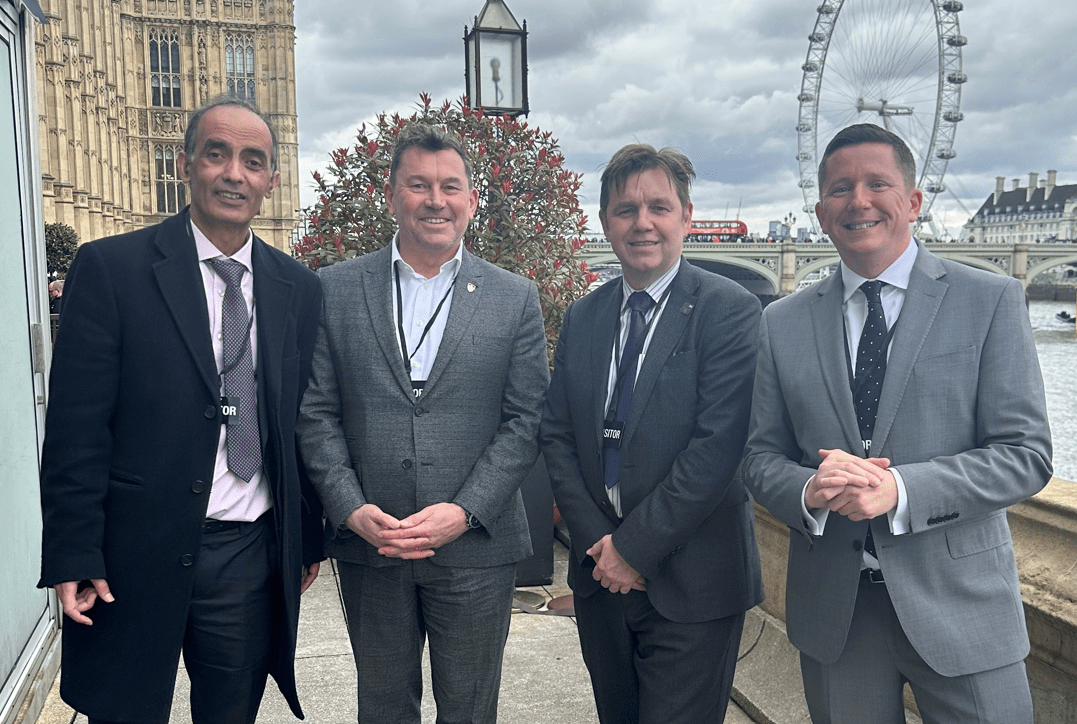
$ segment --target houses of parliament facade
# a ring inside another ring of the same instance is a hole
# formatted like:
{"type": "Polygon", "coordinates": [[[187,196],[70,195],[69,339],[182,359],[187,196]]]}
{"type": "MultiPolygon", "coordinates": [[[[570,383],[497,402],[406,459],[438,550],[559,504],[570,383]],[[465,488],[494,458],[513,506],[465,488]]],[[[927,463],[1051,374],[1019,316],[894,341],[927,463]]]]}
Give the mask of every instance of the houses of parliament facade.
{"type": "Polygon", "coordinates": [[[281,185],[251,224],[257,236],[285,251],[299,212],[298,156],[295,91],[293,0],[40,0],[49,22],[37,28],[36,60],[44,216],[46,222],[62,222],[76,229],[80,243],[161,222],[187,205],[187,188],[176,172],[188,118],[203,102],[225,93],[253,100],[273,122],[278,133],[281,185]]]}

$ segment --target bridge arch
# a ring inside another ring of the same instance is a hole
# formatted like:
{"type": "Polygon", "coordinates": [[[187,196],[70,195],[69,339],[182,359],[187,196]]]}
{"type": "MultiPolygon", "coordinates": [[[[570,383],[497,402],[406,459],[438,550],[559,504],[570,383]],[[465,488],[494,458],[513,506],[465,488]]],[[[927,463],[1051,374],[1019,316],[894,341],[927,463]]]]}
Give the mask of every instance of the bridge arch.
{"type": "Polygon", "coordinates": [[[1009,275],[1009,271],[1002,268],[992,260],[986,258],[957,253],[949,254],[936,248],[932,250],[937,256],[961,263],[965,265],[1001,275],[1009,275]]]}
{"type": "MultiPolygon", "coordinates": [[[[714,266],[736,267],[751,272],[764,281],[770,289],[766,291],[753,289],[748,285],[744,285],[755,294],[778,295],[780,288],[780,279],[777,271],[753,259],[727,255],[716,260],[712,255],[693,254],[691,250],[686,250],[682,253],[686,259],[703,268],[720,273],[714,266]]],[[[735,279],[743,283],[743,279],[735,279]]]]}
{"type": "MultiPolygon", "coordinates": [[[[1064,256],[1050,258],[1033,265],[1028,269],[1026,278],[1028,283],[1031,283],[1037,275],[1054,267],[1070,263],[1077,263],[1077,249],[1074,253],[1064,256]]],[[[1034,253],[1030,251],[1030,256],[1034,256],[1034,253]]]]}

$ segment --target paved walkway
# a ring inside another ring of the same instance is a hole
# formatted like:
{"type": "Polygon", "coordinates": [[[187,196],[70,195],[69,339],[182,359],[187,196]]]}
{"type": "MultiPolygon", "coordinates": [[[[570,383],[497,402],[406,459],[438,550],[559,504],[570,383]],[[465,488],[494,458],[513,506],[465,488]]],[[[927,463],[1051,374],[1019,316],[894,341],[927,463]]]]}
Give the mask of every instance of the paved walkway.
{"type": "MultiPolygon", "coordinates": [[[[598,724],[589,679],[581,657],[574,618],[514,613],[505,654],[499,713],[499,724],[598,724]]],[[[326,562],[321,574],[303,599],[296,664],[299,693],[307,721],[313,724],[349,724],[356,721],[355,671],[332,570],[326,562]]],[[[296,721],[271,680],[258,719],[258,724],[292,724],[296,721]]],[[[523,589],[543,595],[547,600],[567,593],[565,560],[568,552],[560,543],[555,543],[555,572],[553,585],[523,589]]],[[[38,724],[86,724],[86,719],[59,702],[56,685],[38,724]]],[[[190,724],[187,678],[180,672],[172,715],[172,724],[190,724]]],[[[426,687],[423,700],[423,722],[432,724],[436,718],[426,665],[426,687]]],[[[750,720],[733,701],[724,724],[752,724],[750,720]]]]}

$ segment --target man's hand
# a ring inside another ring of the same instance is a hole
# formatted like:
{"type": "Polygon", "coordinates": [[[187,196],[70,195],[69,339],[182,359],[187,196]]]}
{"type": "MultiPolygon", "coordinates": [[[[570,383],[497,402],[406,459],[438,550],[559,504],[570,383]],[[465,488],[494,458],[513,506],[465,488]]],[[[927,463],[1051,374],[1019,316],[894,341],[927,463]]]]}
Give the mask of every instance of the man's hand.
{"type": "Polygon", "coordinates": [[[860,458],[841,450],[828,450],[822,449],[818,452],[823,459],[814,477],[805,490],[805,505],[810,509],[828,508],[855,521],[870,519],[887,512],[897,505],[897,486],[893,475],[887,468],[891,464],[888,458],[860,458]]]}
{"type": "Polygon", "coordinates": [[[611,592],[626,594],[632,590],[646,590],[645,582],[642,576],[623,559],[616,549],[612,541],[611,535],[607,534],[585,552],[597,562],[591,576],[611,592]]]}
{"type": "Polygon", "coordinates": [[[320,563],[314,563],[307,567],[303,567],[301,589],[300,593],[303,594],[307,590],[317,577],[320,570],[320,563]]]}
{"type": "Polygon", "coordinates": [[[386,532],[387,546],[378,552],[384,555],[406,559],[423,558],[434,555],[435,550],[453,541],[467,530],[466,514],[461,506],[453,503],[438,503],[427,507],[400,521],[400,528],[386,532]]]}
{"type": "Polygon", "coordinates": [[[94,606],[96,600],[100,598],[107,603],[113,602],[114,598],[105,579],[91,579],[92,586],[79,591],[78,589],[79,581],[70,581],[56,584],[54,588],[61,603],[64,613],[75,622],[86,625],[92,625],[93,621],[83,614],[94,606]]]}
{"type": "Polygon", "coordinates": [[[378,506],[371,504],[364,504],[351,513],[345,522],[348,528],[379,550],[380,551],[394,542],[385,535],[400,528],[402,522],[381,510],[378,506]]]}

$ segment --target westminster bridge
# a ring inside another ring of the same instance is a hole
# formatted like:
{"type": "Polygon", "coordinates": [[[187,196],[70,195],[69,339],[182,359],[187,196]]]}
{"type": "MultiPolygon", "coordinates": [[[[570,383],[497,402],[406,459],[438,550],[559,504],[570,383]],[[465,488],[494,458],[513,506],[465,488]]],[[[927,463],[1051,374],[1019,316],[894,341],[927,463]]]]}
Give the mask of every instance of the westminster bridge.
{"type": "MultiPolygon", "coordinates": [[[[1036,724],[1077,723],[1077,568],[1077,483],[1055,477],[1042,492],[1008,509],[1031,647],[1026,663],[1034,698],[1036,724]]],[[[808,721],[800,689],[799,656],[785,635],[785,580],[789,533],[786,526],[756,505],[756,528],[767,598],[759,607],[748,612],[732,697],[759,722],[808,721]]],[[[790,293],[814,280],[840,260],[831,243],[684,243],[683,255],[696,265],[732,278],[766,301],[790,293]]],[[[925,246],[937,255],[996,273],[1016,277],[1026,287],[1038,274],[1061,264],[1077,262],[1077,244],[980,244],[928,242],[925,246]]],[[[618,263],[609,243],[601,239],[588,242],[582,249],[583,257],[595,269],[618,263]]],[[[1056,445],[1072,445],[1072,440],[1055,440],[1056,445]]],[[[916,707],[907,693],[906,705],[916,707]]]]}
{"type": "MultiPolygon", "coordinates": [[[[737,243],[684,242],[683,255],[694,264],[733,279],[764,299],[785,296],[818,277],[820,272],[840,262],[837,251],[831,243],[758,242],[737,243]]],[[[1064,263],[1077,263],[1077,244],[997,244],[926,242],[926,247],[938,256],[990,271],[1019,279],[1024,287],[1040,273],[1064,263]]],[[[588,242],[582,249],[582,258],[592,267],[618,263],[609,242],[603,239],[588,242]]]]}

